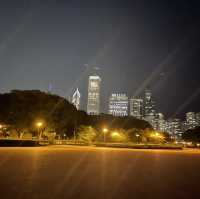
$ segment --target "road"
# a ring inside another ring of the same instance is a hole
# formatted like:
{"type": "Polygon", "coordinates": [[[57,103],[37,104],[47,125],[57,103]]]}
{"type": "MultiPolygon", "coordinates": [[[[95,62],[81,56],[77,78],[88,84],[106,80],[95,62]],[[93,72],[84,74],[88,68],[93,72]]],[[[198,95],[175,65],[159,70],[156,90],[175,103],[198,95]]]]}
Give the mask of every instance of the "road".
{"type": "Polygon", "coordinates": [[[144,150],[122,149],[103,148],[81,147],[74,147],[54,146],[52,147],[18,148],[0,148],[0,199],[8,199],[12,198],[17,199],[71,199],[69,198],[77,199],[81,198],[88,199],[124,199],[128,198],[145,199],[170,198],[168,199],[178,198],[182,199],[189,198],[200,198],[200,150],[173,151],[163,150],[144,150]]]}

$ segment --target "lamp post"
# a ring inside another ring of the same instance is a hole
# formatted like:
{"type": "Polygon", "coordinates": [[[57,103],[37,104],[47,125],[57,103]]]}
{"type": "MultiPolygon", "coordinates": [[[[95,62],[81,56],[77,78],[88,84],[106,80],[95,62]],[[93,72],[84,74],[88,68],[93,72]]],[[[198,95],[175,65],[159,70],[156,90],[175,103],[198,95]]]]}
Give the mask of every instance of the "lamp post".
{"type": "Polygon", "coordinates": [[[3,127],[0,123],[0,133],[3,133],[1,131],[3,127]]]}
{"type": "Polygon", "coordinates": [[[137,134],[136,133],[137,141],[138,145],[139,143],[139,136],[141,135],[137,134]]]}
{"type": "Polygon", "coordinates": [[[40,134],[40,128],[42,127],[43,123],[41,122],[37,122],[36,127],[37,125],[38,131],[38,136],[39,140],[41,135],[40,134]]]}
{"type": "Polygon", "coordinates": [[[104,145],[106,142],[106,134],[108,131],[108,129],[106,128],[103,129],[104,141],[104,145]]]}

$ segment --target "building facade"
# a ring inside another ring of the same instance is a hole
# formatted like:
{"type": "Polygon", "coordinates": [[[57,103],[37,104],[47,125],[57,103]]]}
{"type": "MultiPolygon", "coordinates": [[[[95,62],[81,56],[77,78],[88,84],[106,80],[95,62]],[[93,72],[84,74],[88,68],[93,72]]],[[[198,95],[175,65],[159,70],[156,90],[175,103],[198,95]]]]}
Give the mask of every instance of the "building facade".
{"type": "Polygon", "coordinates": [[[196,113],[196,120],[197,126],[200,126],[200,112],[196,113]]]}
{"type": "Polygon", "coordinates": [[[181,120],[177,118],[175,118],[168,120],[167,130],[166,132],[168,132],[171,136],[173,138],[176,140],[181,139],[183,131],[182,129],[182,125],[181,120]]]}
{"type": "Polygon", "coordinates": [[[130,116],[132,116],[138,119],[142,119],[143,117],[143,99],[134,97],[133,96],[130,100],[130,116]]]}
{"type": "Polygon", "coordinates": [[[152,98],[152,94],[151,90],[147,89],[145,90],[144,103],[144,119],[150,123],[152,124],[153,120],[154,122],[156,112],[155,109],[155,103],[152,98]]]}
{"type": "Polygon", "coordinates": [[[186,123],[187,129],[192,129],[196,127],[197,126],[196,115],[194,112],[189,112],[187,113],[186,114],[186,123]]]}
{"type": "Polygon", "coordinates": [[[109,99],[109,108],[108,113],[114,116],[127,116],[128,114],[128,96],[127,98],[126,94],[118,94],[115,93],[111,94],[111,95],[109,99]]]}
{"type": "Polygon", "coordinates": [[[87,113],[91,115],[99,115],[100,111],[100,92],[101,78],[99,76],[95,75],[91,76],[89,76],[88,90],[88,94],[87,109],[87,113]]]}
{"type": "Polygon", "coordinates": [[[155,118],[153,121],[153,128],[158,131],[161,132],[166,132],[166,121],[164,115],[161,113],[156,113],[155,118]]]}

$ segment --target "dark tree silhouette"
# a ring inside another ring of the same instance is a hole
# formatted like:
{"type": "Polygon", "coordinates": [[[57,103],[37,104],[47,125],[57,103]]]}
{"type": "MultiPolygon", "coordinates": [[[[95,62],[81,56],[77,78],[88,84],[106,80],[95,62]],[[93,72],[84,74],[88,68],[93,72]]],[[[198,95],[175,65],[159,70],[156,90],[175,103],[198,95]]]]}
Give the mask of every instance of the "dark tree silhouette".
{"type": "Polygon", "coordinates": [[[88,126],[92,126],[98,130],[102,129],[104,125],[111,129],[120,128],[125,130],[134,128],[141,129],[152,128],[146,121],[136,119],[133,117],[114,117],[110,115],[102,114],[98,116],[92,116],[88,115],[83,111],[77,111],[75,107],[64,98],[37,90],[24,91],[14,90],[12,92],[4,94],[0,94],[0,123],[4,123],[9,125],[19,133],[25,131],[29,132],[33,132],[37,130],[36,126],[36,122],[41,120],[44,124],[43,128],[54,131],[61,135],[65,133],[69,137],[73,136],[73,132],[82,125],[88,126]]]}
{"type": "Polygon", "coordinates": [[[194,142],[200,142],[200,127],[195,127],[197,128],[186,130],[188,131],[184,132],[182,137],[185,141],[194,142]]]}

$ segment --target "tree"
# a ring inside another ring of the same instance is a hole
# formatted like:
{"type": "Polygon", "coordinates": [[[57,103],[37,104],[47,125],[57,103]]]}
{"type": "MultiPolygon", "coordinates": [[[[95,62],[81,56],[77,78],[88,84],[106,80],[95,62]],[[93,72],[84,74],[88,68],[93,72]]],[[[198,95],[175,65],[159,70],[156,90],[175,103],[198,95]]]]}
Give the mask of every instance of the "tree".
{"type": "Polygon", "coordinates": [[[38,129],[36,125],[37,121],[43,121],[43,126],[41,130],[44,132],[48,131],[50,129],[60,135],[65,135],[70,138],[73,137],[73,132],[81,126],[91,126],[100,132],[105,124],[109,129],[125,129],[123,130],[134,129],[132,128],[143,130],[147,128],[152,129],[151,125],[147,122],[142,120],[139,120],[133,117],[115,117],[111,115],[101,114],[98,116],[87,115],[85,111],[79,111],[70,103],[66,99],[56,95],[54,95],[36,90],[27,90],[23,91],[15,90],[9,93],[0,94],[0,123],[4,123],[9,125],[11,129],[16,131],[20,139],[25,133],[30,132],[34,135],[37,135],[38,129]]]}
{"type": "Polygon", "coordinates": [[[112,132],[110,135],[110,141],[113,142],[127,143],[129,141],[129,137],[127,135],[126,131],[123,129],[117,129],[117,130],[112,132]]]}
{"type": "Polygon", "coordinates": [[[96,140],[97,136],[97,131],[93,128],[90,126],[80,126],[78,130],[78,140],[82,142],[89,143],[90,143],[90,144],[96,140]]]}
{"type": "Polygon", "coordinates": [[[197,128],[187,130],[187,131],[183,133],[182,137],[185,141],[198,143],[199,141],[200,143],[200,127],[195,127],[197,128]]]}
{"type": "Polygon", "coordinates": [[[10,125],[18,132],[19,136],[26,131],[33,131],[33,130],[37,131],[36,124],[36,120],[41,120],[45,121],[46,127],[53,129],[58,132],[61,133],[68,131],[69,133],[73,126],[73,122],[76,112],[76,108],[65,99],[55,95],[53,95],[38,91],[19,91],[15,90],[10,93],[0,95],[0,121],[10,125]]]}
{"type": "Polygon", "coordinates": [[[135,128],[130,128],[132,129],[128,129],[126,133],[128,137],[131,142],[138,142],[136,143],[142,142],[142,140],[143,130],[135,128]]]}

